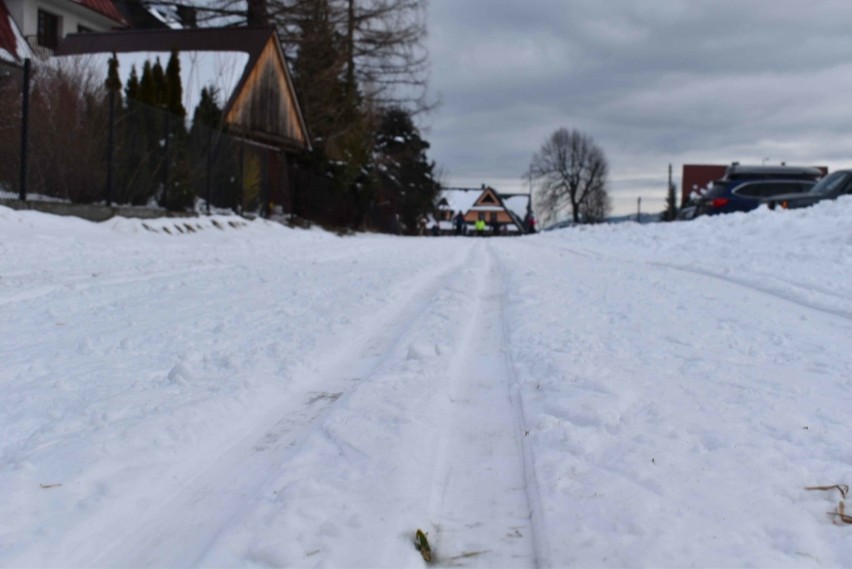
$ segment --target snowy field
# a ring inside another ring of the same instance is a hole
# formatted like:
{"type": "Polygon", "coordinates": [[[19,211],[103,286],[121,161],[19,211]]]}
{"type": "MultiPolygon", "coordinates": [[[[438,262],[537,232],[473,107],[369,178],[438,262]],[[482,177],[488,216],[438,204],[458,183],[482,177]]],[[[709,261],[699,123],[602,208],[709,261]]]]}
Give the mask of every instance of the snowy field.
{"type": "Polygon", "coordinates": [[[0,435],[0,567],[423,567],[424,561],[411,540],[418,527],[428,533],[438,567],[838,567],[852,564],[852,528],[837,515],[844,496],[839,489],[809,490],[805,487],[852,484],[852,198],[804,210],[742,214],[672,224],[600,226],[505,239],[346,237],[223,216],[186,221],[111,220],[100,224],[0,208],[0,435]]]}

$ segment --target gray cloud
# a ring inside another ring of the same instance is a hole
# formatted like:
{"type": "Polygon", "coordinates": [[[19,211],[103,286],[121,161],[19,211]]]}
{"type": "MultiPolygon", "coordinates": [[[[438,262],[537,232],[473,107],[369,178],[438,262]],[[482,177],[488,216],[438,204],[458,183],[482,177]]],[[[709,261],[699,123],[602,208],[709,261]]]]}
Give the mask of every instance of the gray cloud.
{"type": "Polygon", "coordinates": [[[531,156],[551,132],[561,126],[580,129],[593,136],[610,158],[614,192],[630,195],[663,191],[667,165],[674,162],[676,174],[683,162],[780,161],[852,166],[852,141],[845,141],[852,119],[848,93],[852,92],[852,3],[828,0],[751,0],[747,2],[727,0],[562,1],[432,0],[430,6],[430,50],[433,63],[432,86],[444,104],[430,119],[431,154],[447,171],[449,182],[460,179],[498,180],[523,186],[521,178],[531,156]]]}

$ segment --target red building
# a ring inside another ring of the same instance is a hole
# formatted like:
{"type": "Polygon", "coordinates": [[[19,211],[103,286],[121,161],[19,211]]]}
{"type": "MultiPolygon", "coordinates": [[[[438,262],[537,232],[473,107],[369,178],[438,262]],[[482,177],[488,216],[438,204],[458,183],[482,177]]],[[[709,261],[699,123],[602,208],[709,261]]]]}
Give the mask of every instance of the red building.
{"type": "Polygon", "coordinates": [[[722,178],[725,174],[728,165],[709,165],[685,164],[683,166],[681,184],[681,204],[686,204],[689,200],[689,196],[693,192],[702,190],[715,180],[722,178]]]}

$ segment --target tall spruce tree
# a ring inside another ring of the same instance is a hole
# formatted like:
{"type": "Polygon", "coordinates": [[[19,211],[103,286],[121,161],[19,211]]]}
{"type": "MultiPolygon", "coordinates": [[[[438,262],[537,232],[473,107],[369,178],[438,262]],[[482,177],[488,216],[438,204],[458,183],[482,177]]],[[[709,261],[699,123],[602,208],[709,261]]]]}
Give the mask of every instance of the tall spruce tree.
{"type": "Polygon", "coordinates": [[[382,200],[390,203],[392,208],[399,216],[403,231],[413,234],[417,228],[417,222],[420,217],[432,213],[441,186],[435,178],[434,163],[428,160],[426,153],[430,144],[422,138],[419,129],[414,125],[410,112],[398,107],[387,109],[382,115],[381,122],[376,135],[376,169],[378,180],[378,190],[382,200]]]}
{"type": "Polygon", "coordinates": [[[108,62],[108,70],[107,77],[105,81],[105,86],[107,90],[116,92],[120,91],[122,86],[119,71],[119,60],[114,52],[108,62]]]}
{"type": "Polygon", "coordinates": [[[349,225],[360,226],[371,196],[365,173],[372,157],[373,131],[368,114],[362,111],[357,91],[346,86],[346,58],[343,52],[344,39],[335,26],[329,0],[301,0],[294,18],[299,30],[300,45],[293,67],[294,77],[303,111],[312,136],[313,151],[302,165],[332,180],[339,193],[338,200],[344,195],[356,206],[349,225]]]}
{"type": "Polygon", "coordinates": [[[182,118],[186,116],[186,111],[183,105],[183,90],[181,76],[180,59],[177,50],[172,50],[165,72],[165,109],[172,115],[182,118]]]}
{"type": "Polygon", "coordinates": [[[168,97],[166,80],[165,76],[165,72],[161,64],[159,57],[156,57],[155,62],[151,69],[152,73],[152,78],[154,98],[153,97],[152,105],[159,108],[165,108],[168,97]]]}
{"type": "Polygon", "coordinates": [[[238,159],[239,151],[233,140],[226,135],[223,120],[223,110],[219,104],[219,90],[213,85],[202,88],[199,102],[193,113],[192,126],[189,134],[191,155],[194,156],[195,171],[203,174],[195,177],[196,194],[206,197],[208,186],[210,189],[211,206],[224,207],[239,211],[242,205],[242,181],[238,159]]]}
{"type": "Polygon", "coordinates": [[[344,96],[346,90],[343,78],[345,59],[341,52],[343,40],[333,25],[328,0],[311,0],[302,4],[302,9],[297,17],[297,25],[299,29],[299,49],[293,65],[294,78],[299,92],[301,105],[306,121],[310,126],[314,144],[324,151],[330,140],[340,135],[348,126],[343,119],[347,106],[344,96]]]}
{"type": "Polygon", "coordinates": [[[151,62],[147,59],[142,66],[141,77],[139,83],[138,95],[135,99],[141,103],[152,107],[156,105],[157,87],[153,75],[151,62]]]}
{"type": "Polygon", "coordinates": [[[138,99],[140,87],[139,79],[135,65],[132,65],[128,79],[124,89],[125,93],[125,97],[128,102],[132,100],[134,101],[138,99]]]}

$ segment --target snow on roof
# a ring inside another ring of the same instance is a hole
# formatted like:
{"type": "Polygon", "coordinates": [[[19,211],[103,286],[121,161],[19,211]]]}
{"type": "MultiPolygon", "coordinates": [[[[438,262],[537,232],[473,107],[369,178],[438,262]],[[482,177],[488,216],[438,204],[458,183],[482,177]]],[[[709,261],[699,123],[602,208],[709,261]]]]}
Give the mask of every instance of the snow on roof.
{"type": "Polygon", "coordinates": [[[28,44],[23,37],[14,20],[9,13],[3,0],[0,0],[0,61],[20,63],[26,58],[33,57],[28,44]]]}
{"type": "Polygon", "coordinates": [[[449,208],[454,212],[460,211],[467,212],[473,205],[482,193],[482,189],[446,189],[441,192],[439,199],[446,199],[449,208]]]}
{"type": "MultiPolygon", "coordinates": [[[[461,189],[454,189],[446,189],[441,192],[439,199],[446,199],[449,208],[454,212],[460,211],[467,212],[471,210],[487,212],[496,211],[503,211],[504,208],[498,205],[481,205],[474,207],[474,203],[482,195],[485,190],[481,188],[461,189]]],[[[514,195],[502,196],[498,191],[491,188],[494,193],[501,199],[508,210],[522,220],[526,216],[528,204],[530,199],[528,195],[514,195]]]]}
{"type": "Polygon", "coordinates": [[[512,196],[501,197],[504,203],[509,210],[521,219],[522,219],[526,216],[528,205],[531,198],[527,195],[510,195],[512,196]]]}

